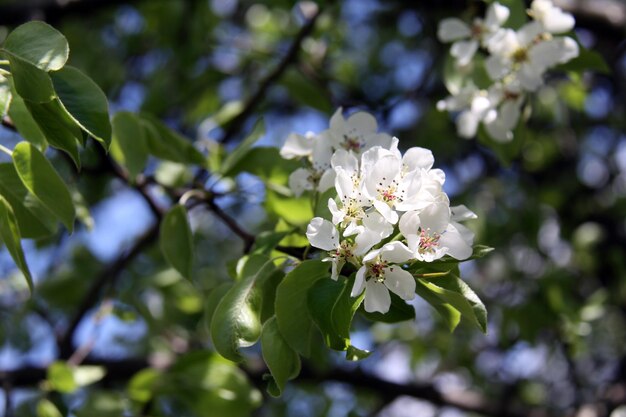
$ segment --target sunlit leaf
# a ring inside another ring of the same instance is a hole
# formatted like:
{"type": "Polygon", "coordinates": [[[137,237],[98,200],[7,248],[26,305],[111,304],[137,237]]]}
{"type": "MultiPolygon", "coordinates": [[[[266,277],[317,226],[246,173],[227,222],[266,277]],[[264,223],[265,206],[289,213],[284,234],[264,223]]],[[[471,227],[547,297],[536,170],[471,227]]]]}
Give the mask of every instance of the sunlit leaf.
{"type": "Polygon", "coordinates": [[[0,236],[8,251],[18,267],[22,272],[26,279],[30,290],[32,292],[34,288],[32,277],[25,258],[21,244],[21,237],[19,228],[13,209],[5,198],[0,196],[0,236]]]}

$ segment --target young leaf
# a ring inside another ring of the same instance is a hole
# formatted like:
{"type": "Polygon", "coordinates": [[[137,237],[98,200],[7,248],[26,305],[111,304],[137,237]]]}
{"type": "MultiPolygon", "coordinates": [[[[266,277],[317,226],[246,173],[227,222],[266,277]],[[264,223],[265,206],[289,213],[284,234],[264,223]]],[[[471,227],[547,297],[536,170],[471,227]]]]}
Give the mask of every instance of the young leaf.
{"type": "Polygon", "coordinates": [[[111,140],[111,125],[109,119],[107,98],[97,84],[90,78],[74,67],[68,66],[50,74],[56,92],[63,107],[75,123],[79,125],[82,129],[104,145],[108,150],[111,140]]]}
{"type": "Polygon", "coordinates": [[[11,69],[11,73],[16,91],[20,96],[26,100],[39,103],[47,102],[51,100],[55,97],[55,93],[52,81],[48,73],[27,61],[10,53],[6,53],[11,69]]]}
{"type": "Polygon", "coordinates": [[[21,239],[19,227],[13,210],[5,198],[0,196],[0,236],[8,251],[18,267],[26,278],[31,294],[34,289],[32,277],[25,259],[20,240],[21,239]]]}
{"type": "Polygon", "coordinates": [[[259,339],[261,332],[261,313],[263,301],[261,283],[266,277],[272,275],[275,270],[274,264],[264,255],[253,255],[247,261],[241,273],[241,277],[224,296],[215,310],[211,323],[211,338],[215,348],[220,355],[232,361],[238,361],[243,360],[238,350],[241,347],[247,347],[253,345],[259,339]]]}
{"type": "Polygon", "coordinates": [[[190,141],[172,130],[153,116],[146,114],[141,114],[141,123],[149,152],[158,158],[175,162],[195,164],[202,166],[206,163],[205,158],[193,145],[190,141]]]}
{"type": "Polygon", "coordinates": [[[446,323],[450,332],[454,331],[454,330],[460,322],[461,314],[458,310],[448,303],[444,301],[430,290],[422,281],[418,279],[416,285],[416,293],[431,305],[436,310],[446,323]]]}
{"type": "Polygon", "coordinates": [[[251,149],[255,142],[259,140],[265,134],[265,127],[263,121],[259,119],[256,123],[251,133],[225,158],[220,167],[220,172],[223,176],[227,176],[231,175],[231,171],[237,164],[251,149]]]}
{"type": "Polygon", "coordinates": [[[366,358],[370,356],[372,352],[365,350],[359,349],[351,345],[346,351],[346,359],[350,361],[358,361],[366,358]]]}
{"type": "Polygon", "coordinates": [[[25,186],[46,208],[57,216],[71,233],[73,230],[73,224],[75,216],[75,208],[69,191],[61,178],[51,164],[37,148],[28,142],[20,142],[15,147],[13,153],[13,162],[17,172],[22,181],[25,186]]]}
{"type": "Polygon", "coordinates": [[[41,398],[37,404],[37,417],[63,417],[62,414],[52,402],[45,398],[41,398]]]}
{"type": "Polygon", "coordinates": [[[470,289],[468,285],[456,276],[450,274],[435,281],[428,281],[417,278],[417,282],[427,289],[435,296],[439,298],[442,302],[450,305],[460,312],[460,314],[471,321],[485,333],[487,330],[487,312],[485,306],[475,293],[470,289]]]}
{"type": "Polygon", "coordinates": [[[264,325],[262,329],[261,338],[262,355],[270,371],[273,378],[268,387],[268,392],[275,397],[280,396],[283,390],[287,380],[294,378],[299,374],[301,366],[299,355],[290,347],[281,334],[275,317],[271,317],[264,325]]]}
{"type": "Polygon", "coordinates": [[[66,362],[60,361],[55,361],[48,367],[47,374],[47,379],[54,390],[63,393],[70,393],[74,391],[79,387],[74,376],[74,370],[66,362]]]}
{"type": "Polygon", "coordinates": [[[58,31],[51,26],[41,21],[31,21],[20,26],[13,30],[7,37],[3,45],[3,49],[45,71],[56,71],[62,68],[65,64],[69,55],[69,46],[65,37],[58,31]]]}
{"type": "Polygon", "coordinates": [[[132,178],[134,178],[144,170],[148,155],[148,150],[145,136],[138,117],[129,112],[117,112],[113,118],[112,124],[113,130],[113,136],[111,146],[111,153],[113,157],[118,163],[127,168],[132,178]]]}
{"type": "Polygon", "coordinates": [[[0,194],[7,200],[14,211],[21,234],[23,238],[38,238],[48,236],[54,233],[57,229],[57,221],[55,216],[32,194],[25,188],[12,163],[2,163],[0,166],[0,194]]]}
{"type": "Polygon", "coordinates": [[[278,286],[276,293],[275,308],[277,323],[281,333],[289,345],[302,356],[309,357],[310,353],[310,340],[313,321],[306,306],[308,290],[321,278],[330,278],[329,264],[318,260],[309,260],[303,262],[287,274],[283,280],[278,286]]]}
{"type": "Polygon", "coordinates": [[[160,246],[163,254],[168,263],[186,278],[191,279],[193,263],[193,248],[192,233],[188,222],[186,208],[181,205],[175,205],[165,216],[161,222],[160,231],[160,246]]]}

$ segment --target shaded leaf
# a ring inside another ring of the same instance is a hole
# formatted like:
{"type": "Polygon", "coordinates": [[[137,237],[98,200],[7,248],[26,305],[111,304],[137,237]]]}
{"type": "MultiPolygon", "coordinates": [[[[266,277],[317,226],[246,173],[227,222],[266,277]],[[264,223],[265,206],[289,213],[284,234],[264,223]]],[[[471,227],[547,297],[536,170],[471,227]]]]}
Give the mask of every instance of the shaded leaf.
{"type": "Polygon", "coordinates": [[[204,157],[193,145],[189,140],[175,132],[157,119],[150,115],[146,114],[141,114],[141,123],[145,136],[148,149],[150,153],[159,158],[175,162],[188,163],[204,166],[206,162],[204,157]]]}
{"type": "Polygon", "coordinates": [[[108,150],[111,140],[111,125],[109,120],[108,103],[106,96],[95,82],[76,68],[68,66],[50,74],[56,92],[63,107],[74,122],[86,132],[104,145],[108,150]]]}
{"type": "Polygon", "coordinates": [[[187,217],[187,212],[184,206],[177,204],[166,214],[161,222],[160,229],[159,239],[161,250],[167,262],[186,278],[191,279],[192,275],[193,261],[193,245],[192,234],[187,217]]]}
{"type": "Polygon", "coordinates": [[[148,150],[145,136],[139,118],[130,112],[119,112],[114,115],[112,123],[113,133],[111,148],[111,154],[115,160],[129,171],[131,178],[135,178],[145,167],[148,156],[148,150]]]}
{"type": "Polygon", "coordinates": [[[252,147],[265,133],[265,127],[262,120],[258,120],[254,126],[252,131],[233,151],[229,153],[223,161],[220,167],[220,173],[224,176],[228,176],[232,175],[231,171],[250,151],[252,147]]]}
{"type": "Polygon", "coordinates": [[[69,191],[61,178],[51,164],[37,148],[28,142],[20,142],[16,146],[13,152],[13,160],[16,170],[24,185],[46,208],[57,216],[71,233],[73,230],[73,224],[75,216],[75,208],[69,191]]]}
{"type": "Polygon", "coordinates": [[[19,227],[13,210],[5,198],[0,196],[0,236],[8,251],[18,267],[22,272],[26,279],[31,293],[33,292],[34,288],[32,277],[28,268],[20,241],[21,237],[19,227]]]}
{"type": "Polygon", "coordinates": [[[294,378],[299,374],[301,366],[299,355],[292,349],[281,334],[275,317],[271,317],[264,325],[262,329],[261,339],[262,353],[264,360],[268,367],[273,378],[267,391],[274,396],[280,396],[283,390],[287,380],[294,378]]]}
{"type": "Polygon", "coordinates": [[[57,221],[55,216],[32,194],[26,189],[17,173],[12,163],[2,163],[0,166],[0,193],[10,204],[14,211],[21,234],[23,238],[38,238],[48,236],[54,233],[57,229],[57,221]]]}
{"type": "Polygon", "coordinates": [[[297,352],[307,358],[310,353],[310,340],[313,321],[306,307],[308,290],[320,279],[330,277],[329,264],[318,260],[309,260],[301,263],[286,275],[283,281],[279,284],[276,292],[275,311],[277,322],[281,333],[289,345],[297,352]]]}

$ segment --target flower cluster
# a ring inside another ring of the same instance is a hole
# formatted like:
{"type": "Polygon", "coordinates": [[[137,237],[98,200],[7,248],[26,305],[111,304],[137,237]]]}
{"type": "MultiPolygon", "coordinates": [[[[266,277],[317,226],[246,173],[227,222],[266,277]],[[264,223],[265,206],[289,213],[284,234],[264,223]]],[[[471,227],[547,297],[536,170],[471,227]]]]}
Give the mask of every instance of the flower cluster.
{"type": "Polygon", "coordinates": [[[526,93],[537,90],[543,83],[543,77],[547,70],[559,64],[565,63],[579,55],[579,47],[575,40],[566,36],[555,36],[572,30],[575,22],[573,16],[554,6],[551,0],[534,0],[528,12],[531,20],[516,30],[502,26],[508,21],[510,12],[508,8],[496,2],[488,7],[485,19],[476,18],[471,26],[456,18],[445,19],[439,24],[438,37],[443,42],[453,42],[450,52],[461,71],[473,65],[483,65],[491,82],[489,86],[480,86],[472,79],[456,91],[450,91],[451,95],[437,104],[439,110],[459,112],[456,122],[459,135],[468,138],[475,136],[479,123],[483,124],[488,134],[496,140],[504,142],[513,139],[513,131],[518,122],[526,93]],[[479,49],[486,53],[486,57],[482,63],[482,56],[475,58],[479,49]]]}
{"type": "Polygon", "coordinates": [[[398,140],[383,133],[376,133],[375,119],[367,113],[359,112],[344,120],[339,109],[331,121],[331,128],[320,135],[290,136],[281,151],[282,156],[308,156],[307,178],[294,172],[297,177],[289,183],[297,190],[310,189],[321,191],[328,187],[324,181],[332,179],[337,196],[327,200],[332,219],[316,217],[309,222],[306,234],[311,245],[329,253],[325,260],[332,263],[332,278],[336,280],[345,264],[352,264],[357,271],[351,294],[354,298],[365,292],[365,311],[386,313],[391,305],[390,291],[407,301],[415,296],[415,278],[404,266],[416,262],[431,262],[447,255],[458,260],[467,259],[472,253],[473,233],[458,222],[477,217],[464,206],[450,207],[448,197],[442,189],[445,179],[444,171],[433,168],[434,158],[431,151],[417,147],[408,149],[403,155],[398,148],[398,140]],[[319,149],[333,150],[326,165],[319,164],[319,149]]]}

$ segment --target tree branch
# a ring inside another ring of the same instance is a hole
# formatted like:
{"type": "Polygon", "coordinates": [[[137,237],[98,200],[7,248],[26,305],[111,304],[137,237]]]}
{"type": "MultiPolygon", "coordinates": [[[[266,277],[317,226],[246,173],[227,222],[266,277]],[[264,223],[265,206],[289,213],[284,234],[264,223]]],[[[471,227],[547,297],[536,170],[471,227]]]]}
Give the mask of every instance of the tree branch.
{"type": "Polygon", "coordinates": [[[63,1],[52,0],[46,1],[30,1],[22,0],[22,1],[4,5],[0,7],[0,25],[18,25],[34,19],[39,20],[44,20],[48,22],[55,22],[67,16],[74,15],[90,15],[98,10],[123,4],[127,4],[139,1],[137,0],[85,0],[63,1]]]}
{"type": "Polygon", "coordinates": [[[257,90],[251,97],[246,100],[242,112],[232,119],[227,128],[224,135],[221,139],[221,143],[226,143],[232,140],[242,128],[244,123],[266,96],[269,89],[283,74],[287,70],[291,64],[297,62],[302,41],[312,32],[317,19],[321,13],[319,6],[302,27],[285,55],[281,61],[267,77],[261,81],[257,90]]]}
{"type": "Polygon", "coordinates": [[[159,223],[157,222],[148,229],[135,243],[129,250],[122,254],[111,264],[100,273],[94,280],[73,317],[64,335],[59,341],[60,357],[68,359],[73,354],[73,336],[78,326],[89,310],[98,303],[101,294],[105,287],[114,285],[117,280],[126,267],[145,249],[153,243],[157,239],[159,231],[159,223]]]}

